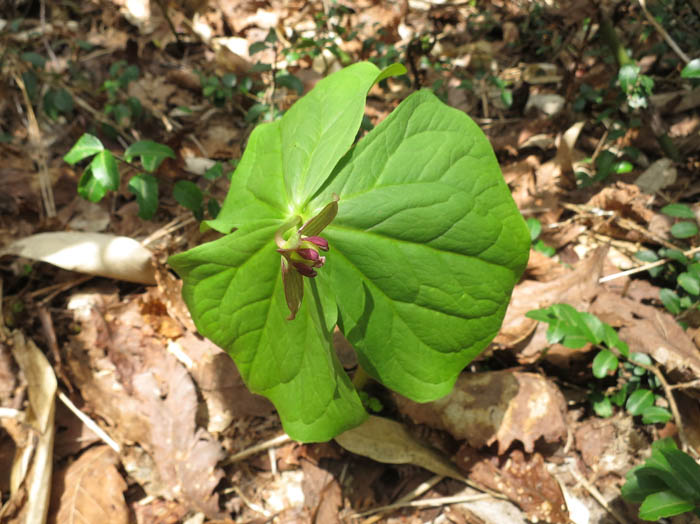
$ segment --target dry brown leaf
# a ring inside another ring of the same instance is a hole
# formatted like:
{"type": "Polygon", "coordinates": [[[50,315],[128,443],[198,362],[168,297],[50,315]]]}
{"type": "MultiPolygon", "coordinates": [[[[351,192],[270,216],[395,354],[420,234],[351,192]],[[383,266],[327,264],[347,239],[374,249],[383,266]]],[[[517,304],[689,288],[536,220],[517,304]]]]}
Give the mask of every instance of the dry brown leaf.
{"type": "Polygon", "coordinates": [[[322,468],[308,460],[302,460],[301,463],[304,475],[302,483],[305,505],[311,510],[313,517],[313,523],[318,524],[339,524],[342,522],[339,514],[339,510],[342,506],[342,493],[340,485],[331,472],[322,468]]]}
{"type": "Polygon", "coordinates": [[[175,499],[212,517],[219,517],[218,496],[212,492],[223,474],[216,466],[223,453],[221,446],[202,428],[196,427],[197,393],[187,370],[165,347],[167,342],[159,338],[160,322],[153,311],[158,310],[152,294],[146,293],[141,297],[133,297],[125,303],[111,306],[108,313],[103,311],[104,307],[90,307],[80,316],[82,331],[66,347],[69,353],[66,359],[75,385],[84,398],[88,412],[108,424],[108,434],[124,446],[140,444],[127,449],[143,449],[147,452],[141,463],[125,461],[125,466],[134,470],[147,493],[175,499]]]}
{"type": "Polygon", "coordinates": [[[228,427],[235,418],[243,416],[260,416],[273,413],[274,408],[271,402],[264,397],[251,393],[243,381],[237,368],[229,355],[209,340],[200,338],[191,333],[187,333],[184,337],[180,338],[176,343],[191,360],[192,364],[189,370],[207,405],[206,420],[201,420],[210,432],[219,432],[228,427]]]}
{"type": "Polygon", "coordinates": [[[498,454],[503,454],[515,440],[521,441],[526,451],[532,452],[536,440],[541,437],[551,443],[566,436],[566,405],[563,397],[555,385],[542,376],[537,374],[507,371],[482,373],[465,373],[461,375],[451,393],[435,402],[420,404],[416,403],[395,394],[399,410],[410,417],[414,422],[445,430],[457,439],[466,439],[470,446],[477,448],[498,442],[498,454]]]}
{"type": "Polygon", "coordinates": [[[602,272],[608,247],[600,247],[590,257],[579,263],[575,270],[567,273],[556,279],[545,283],[534,281],[524,281],[516,285],[500,331],[494,340],[495,345],[511,347],[526,339],[534,330],[534,335],[519,352],[518,357],[521,362],[526,363],[536,360],[542,350],[549,345],[546,340],[547,325],[542,324],[538,326],[537,321],[524,316],[528,311],[546,307],[556,303],[567,303],[578,309],[587,309],[599,286],[598,280],[602,272]]]}
{"type": "Polygon", "coordinates": [[[543,522],[567,524],[570,522],[565,500],[558,482],[548,471],[543,458],[539,453],[530,455],[516,449],[511,452],[508,457],[498,458],[480,455],[468,446],[462,446],[456,459],[461,468],[470,472],[469,478],[474,481],[497,491],[501,492],[522,508],[531,522],[543,522]]]}
{"type": "Polygon", "coordinates": [[[133,381],[134,392],[141,402],[150,425],[149,441],[141,443],[152,456],[167,496],[185,503],[190,508],[200,511],[211,518],[223,517],[218,504],[218,494],[213,491],[224,474],[216,465],[224,456],[223,449],[205,429],[196,427],[197,395],[192,381],[186,369],[172,355],[166,354],[161,357],[164,363],[156,373],[150,371],[134,376],[133,381]]]}
{"type": "Polygon", "coordinates": [[[57,524],[90,524],[94,523],[127,524],[131,521],[123,493],[128,487],[117,468],[119,456],[107,446],[103,445],[89,449],[74,462],[56,474],[53,480],[51,518],[49,522],[57,524]]]}
{"type": "Polygon", "coordinates": [[[629,345],[631,351],[646,353],[681,380],[692,380],[700,376],[700,356],[698,349],[688,335],[671,315],[659,309],[610,292],[604,292],[599,294],[589,311],[598,316],[601,320],[610,324],[614,327],[620,328],[618,332],[621,339],[629,345]]]}
{"type": "Polygon", "coordinates": [[[361,425],[336,436],[335,440],[340,446],[353,453],[370,458],[378,462],[393,464],[414,464],[437,474],[461,480],[462,476],[452,463],[435,450],[422,443],[412,436],[403,425],[398,422],[385,418],[370,415],[368,419],[361,425]]]}

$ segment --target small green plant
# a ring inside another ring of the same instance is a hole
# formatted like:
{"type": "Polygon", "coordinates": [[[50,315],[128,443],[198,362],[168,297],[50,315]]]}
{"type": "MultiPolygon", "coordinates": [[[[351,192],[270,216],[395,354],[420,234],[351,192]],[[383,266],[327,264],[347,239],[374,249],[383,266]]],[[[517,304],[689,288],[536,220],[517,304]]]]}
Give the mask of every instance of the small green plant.
{"type": "Polygon", "coordinates": [[[19,56],[31,66],[21,74],[29,100],[33,102],[38,102],[41,89],[40,83],[42,80],[48,84],[42,100],[41,99],[43,109],[46,115],[54,121],[61,115],[68,117],[72,114],[74,107],[74,102],[70,93],[63,87],[56,86],[57,75],[45,72],[46,59],[40,54],[33,52],[24,52],[19,56]]]}
{"type": "MultiPolygon", "coordinates": [[[[115,62],[110,66],[108,78],[104,82],[101,89],[107,93],[107,102],[103,109],[104,115],[111,117],[119,126],[126,127],[131,125],[139,118],[143,115],[143,109],[139,100],[135,97],[129,96],[127,91],[129,83],[138,79],[139,75],[139,68],[135,65],[128,65],[126,61],[120,60],[115,62]]],[[[109,130],[113,135],[115,130],[109,130]]]]}
{"type": "MultiPolygon", "coordinates": [[[[664,287],[660,290],[659,297],[666,308],[671,314],[678,316],[678,320],[683,323],[684,314],[693,309],[700,308],[700,254],[696,253],[691,259],[679,250],[668,248],[661,248],[656,252],[649,250],[642,250],[636,253],[636,258],[645,262],[655,262],[663,258],[669,258],[670,262],[658,267],[648,269],[651,277],[663,282],[664,287]]],[[[676,219],[670,230],[671,235],[680,240],[684,240],[695,237],[698,233],[697,219],[691,208],[684,204],[674,203],[662,207],[661,212],[676,219]]]]}
{"type": "Polygon", "coordinates": [[[526,221],[530,235],[533,249],[551,258],[556,252],[554,248],[544,243],[544,241],[540,238],[542,227],[540,221],[534,218],[528,218],[526,221]]]}
{"type": "Polygon", "coordinates": [[[333,350],[332,335],[335,325],[355,347],[362,370],[382,384],[417,401],[429,401],[448,394],[461,370],[486,346],[499,329],[513,287],[525,267],[530,245],[529,233],[503,179],[490,144],[476,124],[462,112],[444,105],[429,90],[417,91],[402,102],[393,113],[353,145],[363,118],[367,93],[374,84],[406,70],[398,64],[382,71],[369,62],[360,62],[326,77],[276,121],[258,125],[252,132],[218,217],[204,223],[226,236],[171,257],[168,261],[183,279],[183,297],[200,332],[231,354],[249,388],[273,401],[289,436],[300,441],[323,441],[363,422],[367,416],[360,394],[343,369],[333,350]]]}
{"type": "Polygon", "coordinates": [[[634,468],[627,473],[625,483],[622,487],[622,496],[627,500],[634,503],[640,503],[639,516],[642,520],[653,521],[691,512],[700,518],[700,466],[691,456],[678,449],[672,438],[666,438],[653,442],[651,456],[641,465],[634,468]]]}
{"type": "MultiPolygon", "coordinates": [[[[175,154],[170,147],[148,140],[138,141],[127,148],[122,159],[115,155],[95,136],[87,133],[80,137],[68,153],[64,157],[64,161],[72,165],[91,158],[78,183],[78,192],[80,196],[92,202],[98,202],[110,191],[118,191],[120,183],[120,176],[117,160],[123,162],[139,172],[129,179],[128,188],[136,197],[139,208],[139,217],[147,220],[153,217],[158,207],[158,181],[154,174],[166,158],[175,158],[175,154]],[[140,158],[140,168],[134,161],[140,158]]],[[[195,183],[184,180],[176,183],[173,189],[173,194],[177,202],[192,211],[200,221],[204,216],[203,193],[195,183]]],[[[216,164],[203,175],[210,181],[222,176],[222,165],[216,164]]],[[[211,217],[215,217],[219,208],[218,202],[210,198],[206,205],[211,217]]]]}
{"type": "Polygon", "coordinates": [[[580,312],[568,304],[556,304],[549,307],[528,312],[525,316],[548,324],[547,339],[550,344],[558,343],[570,348],[577,349],[589,343],[597,347],[598,351],[592,362],[592,372],[597,379],[604,379],[612,374],[618,374],[617,386],[603,395],[599,387],[592,388],[591,400],[595,413],[602,417],[610,417],[613,413],[613,405],[625,408],[632,416],[641,416],[644,424],[663,423],[670,421],[671,413],[665,408],[656,404],[663,402],[663,397],[655,393],[660,386],[655,375],[646,369],[635,364],[651,365],[651,360],[648,355],[630,352],[627,344],[620,340],[615,330],[608,324],[601,321],[595,315],[585,312],[580,312]],[[619,359],[621,355],[625,360],[620,367],[619,359]]]}
{"type": "Polygon", "coordinates": [[[220,107],[224,106],[227,102],[231,101],[236,90],[237,82],[237,78],[235,74],[231,73],[227,73],[220,77],[213,75],[208,76],[200,73],[199,77],[202,88],[202,94],[212,102],[215,106],[220,107]]]}

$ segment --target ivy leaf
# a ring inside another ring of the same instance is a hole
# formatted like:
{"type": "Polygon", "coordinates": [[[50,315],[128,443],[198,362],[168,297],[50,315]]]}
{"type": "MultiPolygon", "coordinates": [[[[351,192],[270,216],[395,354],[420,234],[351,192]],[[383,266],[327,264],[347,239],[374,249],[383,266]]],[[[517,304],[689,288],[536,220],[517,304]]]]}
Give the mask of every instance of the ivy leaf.
{"type": "Polygon", "coordinates": [[[107,189],[93,176],[91,167],[89,166],[84,172],[79,181],[77,191],[81,197],[91,202],[98,202],[105,196],[107,189]]]}
{"type": "Polygon", "coordinates": [[[626,404],[626,408],[629,413],[634,416],[641,415],[644,411],[646,409],[652,406],[654,402],[654,393],[647,389],[638,389],[628,397],[626,404]]]}
{"type": "Polygon", "coordinates": [[[141,140],[128,147],[124,153],[125,160],[130,163],[136,157],[140,157],[144,169],[150,173],[152,173],[156,171],[165,158],[175,158],[175,154],[171,148],[165,145],[149,140],[141,140]]]}
{"type": "Polygon", "coordinates": [[[676,223],[671,226],[670,231],[672,235],[676,238],[682,239],[689,238],[695,236],[698,232],[698,228],[696,223],[692,222],[685,221],[681,221],[676,223]]]}
{"type": "Polygon", "coordinates": [[[158,181],[153,175],[142,173],[136,175],[129,180],[128,189],[136,195],[137,201],[139,208],[138,216],[145,220],[150,220],[156,212],[158,205],[158,181]]]}
{"type": "Polygon", "coordinates": [[[430,401],[449,393],[460,371],[492,340],[499,328],[514,285],[524,268],[530,245],[530,232],[513,202],[490,145],[478,126],[466,114],[445,105],[429,91],[420,91],[409,96],[388,118],[370,132],[343,160],[322,193],[311,203],[317,208],[335,193],[340,195],[338,216],[323,232],[333,249],[323,270],[334,284],[345,335],[358,351],[359,361],[368,373],[392,389],[418,402],[430,401]]]}
{"type": "Polygon", "coordinates": [[[104,150],[104,146],[98,138],[91,134],[85,133],[79,139],[71,149],[64,157],[64,161],[71,165],[73,165],[80,161],[101,151],[104,150]]]}
{"type": "Polygon", "coordinates": [[[599,352],[594,359],[592,365],[592,370],[595,377],[601,379],[606,377],[610,372],[614,372],[617,368],[619,363],[617,358],[611,351],[606,349],[599,352]]]}
{"type": "Polygon", "coordinates": [[[89,166],[92,176],[99,181],[102,186],[108,190],[117,190],[119,187],[119,173],[116,162],[112,153],[108,150],[103,150],[95,155],[89,166]]]}

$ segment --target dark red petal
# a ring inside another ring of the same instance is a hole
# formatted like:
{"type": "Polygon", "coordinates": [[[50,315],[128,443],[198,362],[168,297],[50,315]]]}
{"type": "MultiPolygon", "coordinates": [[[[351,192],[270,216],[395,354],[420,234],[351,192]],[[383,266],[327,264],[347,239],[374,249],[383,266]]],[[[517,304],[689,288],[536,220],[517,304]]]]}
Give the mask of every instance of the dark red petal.
{"type": "Polygon", "coordinates": [[[299,249],[295,251],[303,258],[307,260],[314,261],[316,261],[320,259],[318,252],[313,249],[299,249]]]}
{"type": "Polygon", "coordinates": [[[292,266],[297,270],[299,274],[311,278],[316,276],[317,272],[313,268],[308,266],[301,262],[296,262],[292,261],[292,266]]]}
{"type": "Polygon", "coordinates": [[[314,244],[320,249],[324,251],[328,251],[329,247],[328,241],[324,238],[319,236],[303,236],[300,238],[304,241],[308,241],[314,244]]]}

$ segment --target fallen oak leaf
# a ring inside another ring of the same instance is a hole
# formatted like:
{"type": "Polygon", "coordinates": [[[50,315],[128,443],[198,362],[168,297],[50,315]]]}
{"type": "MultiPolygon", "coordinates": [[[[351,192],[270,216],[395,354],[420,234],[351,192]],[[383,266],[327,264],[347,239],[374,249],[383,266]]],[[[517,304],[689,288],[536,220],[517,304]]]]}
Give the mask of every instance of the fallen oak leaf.
{"type": "Polygon", "coordinates": [[[78,459],[56,474],[53,482],[51,516],[49,523],[70,524],[104,522],[112,524],[126,524],[130,522],[129,511],[123,495],[127,488],[126,482],[117,469],[120,457],[105,444],[87,450],[78,459]]]}

